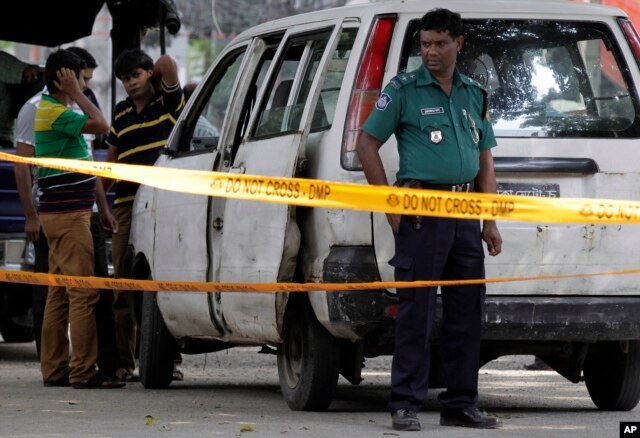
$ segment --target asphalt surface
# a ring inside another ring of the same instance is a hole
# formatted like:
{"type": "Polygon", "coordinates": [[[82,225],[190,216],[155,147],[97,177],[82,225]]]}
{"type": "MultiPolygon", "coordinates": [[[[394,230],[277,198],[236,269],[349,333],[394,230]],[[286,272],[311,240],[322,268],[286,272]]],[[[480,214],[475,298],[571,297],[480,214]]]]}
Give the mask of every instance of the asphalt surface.
{"type": "Polygon", "coordinates": [[[593,405],[584,384],[573,384],[551,371],[528,371],[523,367],[532,361],[532,357],[508,356],[486,365],[480,372],[480,406],[488,414],[502,418],[505,426],[500,430],[480,431],[439,426],[438,390],[431,390],[424,409],[419,415],[423,428],[422,432],[395,432],[390,427],[390,418],[386,408],[389,386],[389,356],[367,360],[361,385],[355,387],[341,379],[335,399],[327,412],[291,412],[279,392],[275,355],[258,353],[259,347],[237,348],[216,353],[186,356],[184,365],[185,381],[173,383],[167,390],[146,390],[138,383],[130,383],[121,390],[83,390],[43,387],[33,344],[5,344],[0,341],[0,437],[299,437],[322,438],[336,437],[365,438],[396,436],[469,437],[619,437],[619,421],[640,421],[640,407],[628,412],[601,412],[593,405]]]}

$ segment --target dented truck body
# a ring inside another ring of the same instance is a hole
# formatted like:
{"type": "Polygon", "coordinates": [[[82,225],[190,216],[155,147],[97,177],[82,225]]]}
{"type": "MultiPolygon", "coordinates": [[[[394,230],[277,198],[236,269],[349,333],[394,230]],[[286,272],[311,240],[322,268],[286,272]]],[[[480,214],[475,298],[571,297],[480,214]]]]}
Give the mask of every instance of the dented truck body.
{"type": "MultiPolygon", "coordinates": [[[[437,3],[426,1],[389,1],[321,11],[262,24],[239,35],[219,56],[189,102],[156,166],[222,172],[230,176],[222,188],[230,194],[250,194],[260,189],[289,199],[322,197],[328,186],[321,184],[304,194],[294,181],[274,183],[269,177],[293,177],[366,184],[354,147],[360,127],[385,84],[398,73],[415,69],[421,61],[414,36],[421,16],[437,3]],[[195,123],[202,116],[218,127],[219,137],[193,137],[195,123]],[[253,175],[249,183],[232,179],[235,174],[253,175]]],[[[457,65],[487,89],[498,146],[494,151],[499,193],[560,198],[594,198],[588,206],[601,215],[628,217],[630,211],[616,211],[599,199],[640,200],[640,175],[637,166],[640,103],[637,35],[622,11],[599,6],[557,1],[493,1],[482,2],[452,1],[448,7],[461,13],[466,24],[465,45],[457,65]]],[[[640,398],[640,298],[636,277],[612,272],[638,268],[640,228],[633,224],[599,225],[546,222],[549,210],[526,222],[498,221],[504,242],[502,255],[487,260],[487,277],[518,280],[488,283],[483,329],[482,364],[506,354],[535,354],[572,382],[585,380],[594,403],[602,409],[632,410],[640,398]],[[608,275],[549,278],[583,273],[608,275]]],[[[132,278],[250,283],[279,282],[364,282],[393,280],[393,237],[384,215],[361,210],[301,207],[239,199],[184,194],[142,186],[136,197],[127,265],[132,278]]],[[[266,293],[143,293],[136,299],[141,327],[140,373],[144,387],[166,387],[170,382],[170,359],[176,350],[188,353],[219,350],[239,345],[269,345],[277,347],[279,377],[284,398],[293,410],[325,410],[331,402],[340,374],[357,385],[365,358],[392,353],[396,297],[393,288],[366,291],[266,293]]],[[[393,136],[380,150],[390,182],[395,180],[398,158],[393,136]]],[[[442,385],[438,360],[439,324],[435,324],[432,386],[442,385]]],[[[508,211],[510,205],[497,203],[496,211],[508,211]]]]}

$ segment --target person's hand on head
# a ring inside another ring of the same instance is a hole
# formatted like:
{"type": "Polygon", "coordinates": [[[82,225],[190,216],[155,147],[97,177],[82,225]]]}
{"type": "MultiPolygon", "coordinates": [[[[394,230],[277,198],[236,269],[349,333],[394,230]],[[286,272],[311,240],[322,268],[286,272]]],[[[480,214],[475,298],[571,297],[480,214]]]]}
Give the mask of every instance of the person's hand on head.
{"type": "Polygon", "coordinates": [[[79,81],[74,71],[68,68],[63,68],[57,71],[58,81],[53,82],[59,89],[61,91],[71,96],[77,95],[78,93],[82,93],[82,85],[79,81]]]}

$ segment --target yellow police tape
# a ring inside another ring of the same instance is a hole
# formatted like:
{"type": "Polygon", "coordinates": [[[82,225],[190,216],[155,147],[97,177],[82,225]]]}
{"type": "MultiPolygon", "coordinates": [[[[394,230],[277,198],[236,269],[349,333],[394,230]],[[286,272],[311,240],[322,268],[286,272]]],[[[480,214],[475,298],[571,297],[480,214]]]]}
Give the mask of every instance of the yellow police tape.
{"type": "MultiPolygon", "coordinates": [[[[317,207],[366,210],[386,213],[479,219],[497,219],[544,222],[611,223],[640,223],[640,203],[630,201],[575,199],[564,198],[560,199],[474,193],[449,192],[341,183],[308,179],[267,177],[144,166],[62,159],[46,159],[26,158],[0,152],[0,159],[4,160],[79,172],[115,179],[132,181],[162,189],[213,196],[317,207]]],[[[592,276],[638,274],[640,269],[602,273],[444,281],[380,282],[354,283],[228,283],[139,280],[65,276],[17,271],[0,271],[0,281],[20,283],[128,290],[204,292],[283,292],[368,290],[386,288],[407,288],[568,278],[592,276]]]]}
{"type": "Polygon", "coordinates": [[[308,179],[256,176],[160,167],[48,158],[44,159],[26,158],[0,152],[0,160],[12,161],[90,174],[115,179],[131,181],[162,189],[195,194],[315,207],[364,210],[377,212],[472,219],[507,220],[555,223],[623,224],[640,222],[640,202],[619,200],[567,198],[549,198],[477,193],[450,192],[345,183],[308,179]]]}
{"type": "Polygon", "coordinates": [[[0,281],[6,282],[83,288],[150,291],[188,292],[250,292],[265,293],[288,292],[313,292],[322,291],[331,292],[342,291],[375,290],[390,288],[413,288],[460,285],[469,285],[485,283],[496,283],[545,280],[617,275],[640,274],[640,269],[582,274],[572,274],[523,277],[511,277],[463,280],[414,281],[373,282],[359,283],[236,283],[214,282],[177,281],[118,279],[99,277],[83,277],[0,270],[0,281]]]}

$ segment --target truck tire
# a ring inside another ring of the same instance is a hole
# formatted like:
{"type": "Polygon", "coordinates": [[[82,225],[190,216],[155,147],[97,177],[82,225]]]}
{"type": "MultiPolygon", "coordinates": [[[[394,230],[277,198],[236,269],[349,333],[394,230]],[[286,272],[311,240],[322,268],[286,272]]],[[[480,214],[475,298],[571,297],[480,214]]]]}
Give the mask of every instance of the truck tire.
{"type": "Polygon", "coordinates": [[[284,342],[277,347],[277,360],[279,380],[282,393],[290,409],[294,411],[325,411],[329,406],[336,391],[339,374],[339,343],[318,321],[308,300],[304,299],[296,303],[291,303],[285,314],[284,323],[284,342]]]}
{"type": "Polygon", "coordinates": [[[602,342],[590,347],[583,369],[586,386],[593,402],[600,410],[615,411],[629,411],[635,408],[640,400],[640,341],[628,341],[628,351],[624,352],[622,342],[602,342]]]}
{"type": "Polygon", "coordinates": [[[32,326],[19,324],[14,321],[13,318],[7,318],[0,320],[0,333],[5,343],[25,343],[34,341],[34,332],[32,326]]]}
{"type": "Polygon", "coordinates": [[[178,348],[175,340],[167,328],[157,304],[157,292],[145,292],[143,298],[141,327],[140,334],[139,375],[143,387],[150,389],[163,389],[168,387],[172,381],[174,360],[178,348]]]}

